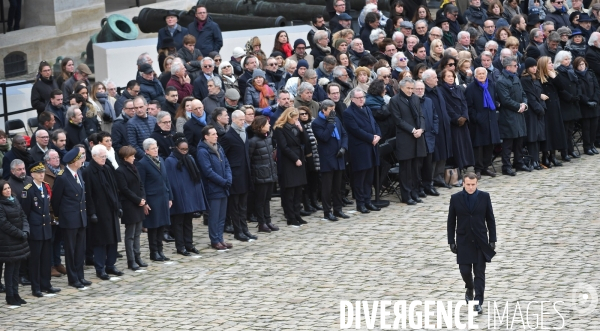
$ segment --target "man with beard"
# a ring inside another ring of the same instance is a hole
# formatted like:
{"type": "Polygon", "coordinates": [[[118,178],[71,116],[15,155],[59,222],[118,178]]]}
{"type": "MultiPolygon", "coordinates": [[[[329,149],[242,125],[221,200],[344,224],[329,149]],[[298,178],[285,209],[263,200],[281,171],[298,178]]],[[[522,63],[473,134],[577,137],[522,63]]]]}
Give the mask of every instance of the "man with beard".
{"type": "Polygon", "coordinates": [[[218,77],[213,77],[208,80],[207,83],[208,92],[208,96],[202,100],[203,106],[204,104],[204,109],[208,116],[210,117],[212,113],[215,108],[220,107],[224,100],[225,95],[225,91],[223,91],[222,86],[222,80],[218,77]]]}
{"type": "MultiPolygon", "coordinates": [[[[24,164],[23,169],[27,169],[29,165],[34,163],[33,159],[27,150],[27,145],[26,141],[24,137],[20,135],[16,135],[12,140],[12,146],[11,150],[4,154],[2,166],[3,168],[3,179],[8,180],[11,176],[11,164],[13,160],[18,159],[25,163],[24,164]]],[[[12,190],[15,192],[19,192],[21,191],[16,191],[12,190]]]]}
{"type": "Polygon", "coordinates": [[[274,125],[282,113],[288,108],[293,106],[293,103],[289,92],[285,90],[280,90],[278,93],[277,106],[274,112],[270,115],[262,114],[270,117],[270,125],[274,125]]]}
{"type": "MultiPolygon", "coordinates": [[[[307,54],[306,49],[306,42],[302,39],[297,39],[294,43],[294,54],[288,59],[291,59],[299,63],[300,60],[307,60],[309,70],[314,68],[314,59],[313,55],[307,54]]],[[[244,94],[240,89],[240,93],[244,94]]],[[[240,88],[241,89],[241,85],[240,88]]]]}
{"type": "Polygon", "coordinates": [[[63,103],[63,95],[61,90],[55,88],[50,94],[50,102],[46,106],[45,110],[53,114],[54,115],[55,123],[53,129],[63,128],[66,124],[65,119],[66,108],[63,103]]]}
{"type": "MultiPolygon", "coordinates": [[[[338,96],[341,100],[345,99],[347,95],[354,87],[349,77],[346,67],[342,66],[338,66],[334,68],[333,73],[334,78],[333,83],[339,84],[338,85],[340,96],[338,96]]],[[[336,113],[338,110],[336,106],[336,113]]],[[[342,114],[339,111],[338,114],[342,114]]],[[[331,99],[331,95],[329,98],[331,99]]],[[[337,105],[337,101],[335,101],[337,105]]]]}
{"type": "Polygon", "coordinates": [[[172,86],[168,86],[165,90],[165,101],[161,108],[163,108],[161,109],[170,113],[172,117],[174,117],[179,106],[178,99],[178,92],[176,88],[172,86]]]}
{"type": "Polygon", "coordinates": [[[307,33],[307,38],[311,47],[311,49],[315,49],[314,36],[317,31],[323,31],[327,32],[328,38],[329,39],[331,39],[331,32],[326,26],[324,17],[321,15],[312,18],[312,25],[311,30],[307,33]]]}

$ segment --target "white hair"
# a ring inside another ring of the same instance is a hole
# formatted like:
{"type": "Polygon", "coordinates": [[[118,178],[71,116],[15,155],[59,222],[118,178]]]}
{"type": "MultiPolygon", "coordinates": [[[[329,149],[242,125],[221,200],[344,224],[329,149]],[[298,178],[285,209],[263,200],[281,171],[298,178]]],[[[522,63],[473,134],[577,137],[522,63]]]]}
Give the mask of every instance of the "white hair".
{"type": "Polygon", "coordinates": [[[377,28],[372,30],[369,36],[371,43],[373,43],[378,39],[380,35],[384,35],[385,38],[385,32],[381,29],[377,28]]]}
{"type": "Polygon", "coordinates": [[[152,145],[157,145],[157,141],[155,139],[151,138],[148,138],[143,141],[143,147],[144,151],[145,151],[149,150],[152,145]]]}
{"type": "Polygon", "coordinates": [[[396,31],[392,36],[392,40],[396,40],[397,37],[402,38],[400,39],[404,40],[404,34],[401,32],[400,31],[396,31]]]}
{"type": "Polygon", "coordinates": [[[369,3],[365,5],[359,16],[359,22],[364,22],[365,20],[366,14],[370,12],[377,11],[378,7],[374,4],[369,3]]]}
{"type": "Polygon", "coordinates": [[[437,27],[432,27],[429,32],[431,33],[432,32],[435,30],[436,32],[437,30],[440,35],[443,35],[443,30],[440,28],[436,26],[437,27]]]}
{"type": "Polygon", "coordinates": [[[171,75],[175,75],[180,71],[183,66],[183,63],[174,60],[171,64],[171,69],[170,67],[171,73],[171,75]]]}
{"type": "Polygon", "coordinates": [[[392,56],[391,66],[394,70],[397,66],[398,67],[399,58],[403,57],[406,58],[406,57],[403,52],[398,52],[392,56]]]}
{"type": "Polygon", "coordinates": [[[91,152],[92,157],[96,156],[100,154],[100,152],[105,151],[103,152],[107,153],[107,149],[104,145],[100,144],[97,144],[93,146],[91,152]]]}
{"type": "Polygon", "coordinates": [[[104,80],[103,83],[108,89],[108,85],[111,84],[116,87],[116,84],[111,80],[109,79],[111,78],[108,78],[104,80]]]}
{"type": "Polygon", "coordinates": [[[595,46],[596,41],[600,38],[600,33],[596,32],[592,33],[588,41],[588,45],[591,46],[595,46]]]}
{"type": "Polygon", "coordinates": [[[327,31],[321,30],[319,30],[315,32],[313,39],[314,42],[317,43],[321,40],[327,38],[328,36],[328,35],[327,31]]]}
{"type": "Polygon", "coordinates": [[[490,46],[496,46],[496,50],[498,47],[498,43],[496,41],[492,40],[491,40],[487,42],[486,41],[485,48],[488,49],[489,49],[490,46]]]}
{"type": "Polygon", "coordinates": [[[470,37],[470,33],[466,31],[460,31],[457,36],[457,37],[459,40],[463,38],[462,37],[465,35],[469,35],[470,37]]]}
{"type": "Polygon", "coordinates": [[[297,62],[294,60],[290,58],[288,58],[285,60],[284,69],[288,70],[291,65],[296,64],[297,66],[297,62]]]}
{"type": "Polygon", "coordinates": [[[476,75],[479,69],[479,71],[483,70],[486,74],[487,77],[487,69],[483,67],[477,67],[478,68],[475,68],[474,72],[476,75]]]}
{"type": "Polygon", "coordinates": [[[565,58],[569,58],[572,59],[572,54],[568,51],[563,51],[560,51],[556,54],[554,62],[554,67],[557,68],[561,65],[561,63],[565,58]]]}
{"type": "Polygon", "coordinates": [[[427,69],[422,73],[421,77],[423,81],[426,81],[432,77],[435,77],[437,75],[435,71],[436,70],[431,69],[427,69]]]}
{"type": "Polygon", "coordinates": [[[385,67],[381,67],[377,69],[377,75],[380,76],[384,74],[385,72],[389,72],[390,70],[389,68],[385,67]]]}
{"type": "Polygon", "coordinates": [[[232,119],[238,118],[245,117],[245,113],[242,111],[238,109],[238,110],[233,111],[232,114],[232,119]]]}
{"type": "Polygon", "coordinates": [[[47,131],[43,129],[40,129],[36,131],[35,136],[37,138],[39,137],[39,133],[40,134],[43,132],[49,133],[47,131]]]}
{"type": "Polygon", "coordinates": [[[214,85],[220,89],[222,89],[222,82],[220,78],[216,76],[213,77],[207,80],[207,83],[211,81],[215,84],[214,85]]]}

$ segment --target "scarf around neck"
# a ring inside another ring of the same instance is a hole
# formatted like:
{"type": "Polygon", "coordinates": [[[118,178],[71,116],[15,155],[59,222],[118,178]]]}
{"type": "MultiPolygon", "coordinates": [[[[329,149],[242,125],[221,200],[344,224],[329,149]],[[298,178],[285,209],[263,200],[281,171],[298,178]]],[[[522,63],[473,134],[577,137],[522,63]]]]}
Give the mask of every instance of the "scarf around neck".
{"type": "Polygon", "coordinates": [[[240,137],[243,141],[245,144],[247,136],[245,129],[238,126],[233,122],[232,121],[231,128],[234,130],[238,133],[240,137]]]}
{"type": "Polygon", "coordinates": [[[511,77],[511,78],[515,78],[517,77],[516,73],[512,73],[508,71],[505,69],[503,69],[503,73],[505,73],[511,77]]]}
{"type": "Polygon", "coordinates": [[[494,102],[488,89],[489,80],[487,78],[484,84],[476,80],[478,85],[483,88],[483,104],[484,108],[488,108],[493,111],[496,109],[494,102]]]}
{"type": "Polygon", "coordinates": [[[578,82],[578,79],[576,75],[572,65],[571,64],[568,66],[561,65],[558,67],[558,71],[560,72],[567,73],[568,76],[570,81],[573,82],[578,82]]]}
{"type": "Polygon", "coordinates": [[[176,167],[180,171],[184,165],[194,183],[198,183],[201,178],[200,172],[197,166],[192,157],[188,154],[184,154],[180,153],[177,149],[173,149],[172,154],[178,161],[176,167]]]}
{"type": "Polygon", "coordinates": [[[203,112],[203,115],[200,117],[196,116],[194,113],[190,113],[191,117],[195,119],[199,122],[204,126],[206,126],[206,112],[203,112]]]}
{"type": "MultiPolygon", "coordinates": [[[[334,129],[331,136],[336,138],[337,141],[341,140],[341,138],[338,131],[336,123],[334,121],[334,129]]],[[[319,112],[318,115],[321,118],[325,120],[327,119],[323,113],[324,112],[319,112]]]]}

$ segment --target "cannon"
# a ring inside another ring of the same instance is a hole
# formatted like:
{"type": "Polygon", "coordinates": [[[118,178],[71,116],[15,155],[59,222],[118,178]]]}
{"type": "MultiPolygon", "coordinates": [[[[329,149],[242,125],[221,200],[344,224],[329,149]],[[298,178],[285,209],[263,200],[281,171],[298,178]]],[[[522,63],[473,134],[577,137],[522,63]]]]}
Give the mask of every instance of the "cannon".
{"type": "Polygon", "coordinates": [[[309,21],[314,17],[319,15],[328,16],[324,5],[307,5],[272,2],[263,1],[253,4],[249,1],[245,4],[243,0],[222,0],[218,1],[210,0],[199,0],[197,5],[206,7],[209,13],[216,13],[242,15],[251,15],[263,17],[272,17],[282,15],[289,21],[296,20],[309,21]]]}
{"type": "MultiPolygon", "coordinates": [[[[211,19],[217,23],[222,31],[230,31],[250,29],[255,29],[271,27],[282,27],[287,25],[287,21],[283,16],[271,17],[261,17],[214,13],[209,13],[211,19]]],[[[164,9],[143,8],[137,16],[133,17],[133,23],[136,23],[141,31],[145,33],[156,33],[161,28],[165,26],[165,22],[163,18],[169,11],[164,9]]],[[[178,11],[178,24],[185,27],[194,21],[194,10],[189,11],[178,11]]]]}
{"type": "Polygon", "coordinates": [[[93,35],[87,45],[86,50],[87,55],[86,62],[90,70],[94,71],[94,62],[93,49],[92,45],[96,43],[130,40],[135,40],[138,36],[139,32],[137,28],[129,18],[119,14],[114,14],[101,20],[101,31],[93,35]]]}

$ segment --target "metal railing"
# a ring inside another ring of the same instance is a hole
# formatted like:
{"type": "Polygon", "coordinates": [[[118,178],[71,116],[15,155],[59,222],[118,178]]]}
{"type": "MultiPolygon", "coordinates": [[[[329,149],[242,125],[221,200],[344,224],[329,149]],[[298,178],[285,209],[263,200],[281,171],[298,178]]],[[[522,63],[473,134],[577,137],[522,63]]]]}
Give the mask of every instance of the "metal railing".
{"type": "Polygon", "coordinates": [[[8,109],[8,101],[7,88],[10,87],[24,85],[31,84],[35,83],[35,80],[28,80],[12,83],[0,83],[0,87],[2,95],[2,100],[3,112],[2,117],[3,115],[5,124],[8,120],[9,115],[14,115],[27,112],[36,109],[29,107],[31,108],[21,109],[9,112],[8,109]]]}

